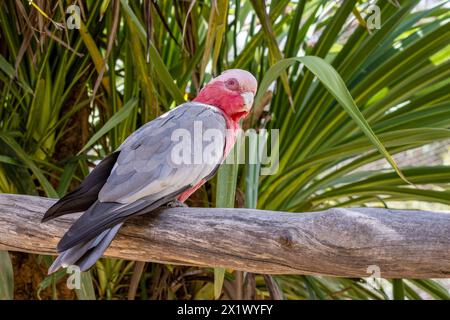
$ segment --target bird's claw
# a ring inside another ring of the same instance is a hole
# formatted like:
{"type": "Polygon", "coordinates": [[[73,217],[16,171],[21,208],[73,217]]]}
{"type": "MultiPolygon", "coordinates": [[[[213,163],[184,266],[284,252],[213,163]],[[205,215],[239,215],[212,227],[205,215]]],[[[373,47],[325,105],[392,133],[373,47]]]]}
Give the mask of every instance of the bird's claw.
{"type": "Polygon", "coordinates": [[[171,208],[184,207],[189,207],[186,204],[178,200],[175,200],[168,202],[166,205],[167,208],[171,208]]]}

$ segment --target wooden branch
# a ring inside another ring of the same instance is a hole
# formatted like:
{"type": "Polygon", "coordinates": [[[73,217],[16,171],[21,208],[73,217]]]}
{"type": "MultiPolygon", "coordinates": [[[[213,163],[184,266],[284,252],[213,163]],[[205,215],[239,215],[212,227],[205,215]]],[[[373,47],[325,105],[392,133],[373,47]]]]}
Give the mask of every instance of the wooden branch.
{"type": "MultiPolygon", "coordinates": [[[[379,270],[383,278],[450,278],[450,214],[443,213],[361,208],[343,209],[339,208],[310,213],[290,213],[241,209],[188,208],[164,209],[152,215],[130,219],[124,226],[104,256],[132,260],[162,262],[176,264],[214,267],[218,266],[257,273],[280,274],[315,274],[350,277],[367,277],[372,274],[366,270],[379,270]]],[[[40,223],[41,216],[55,200],[37,197],[2,194],[0,198],[0,250],[19,251],[43,254],[55,254],[56,243],[79,214],[61,217],[47,223],[40,223]]]]}

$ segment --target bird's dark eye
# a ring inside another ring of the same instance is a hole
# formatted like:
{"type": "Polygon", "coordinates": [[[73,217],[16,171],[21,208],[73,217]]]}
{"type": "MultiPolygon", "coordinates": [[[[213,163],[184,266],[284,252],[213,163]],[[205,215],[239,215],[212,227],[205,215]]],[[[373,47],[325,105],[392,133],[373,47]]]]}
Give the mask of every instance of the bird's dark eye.
{"type": "Polygon", "coordinates": [[[226,80],[225,84],[228,89],[235,91],[239,89],[239,85],[238,81],[234,78],[231,78],[231,79],[226,80]]]}

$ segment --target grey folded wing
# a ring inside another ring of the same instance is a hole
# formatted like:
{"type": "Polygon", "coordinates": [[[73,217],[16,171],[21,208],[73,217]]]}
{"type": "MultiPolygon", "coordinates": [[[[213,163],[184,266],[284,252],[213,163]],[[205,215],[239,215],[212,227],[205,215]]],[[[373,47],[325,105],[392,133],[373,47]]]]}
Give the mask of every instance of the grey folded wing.
{"type": "Polygon", "coordinates": [[[109,228],[133,215],[145,213],[174,199],[183,192],[211,175],[217,168],[223,160],[227,131],[225,118],[217,108],[202,104],[190,102],[182,105],[162,116],[146,124],[126,139],[119,149],[120,153],[110,175],[99,193],[98,201],[77,220],[59,243],[58,250],[63,251],[81,242],[92,238],[109,228]]]}
{"type": "Polygon", "coordinates": [[[99,201],[108,202],[130,203],[145,197],[149,201],[160,199],[187,186],[196,184],[210,173],[222,162],[226,138],[226,122],[221,112],[213,107],[192,102],[184,104],[165,115],[149,123],[129,137],[119,148],[121,152],[106,183],[99,193],[99,201]]]}

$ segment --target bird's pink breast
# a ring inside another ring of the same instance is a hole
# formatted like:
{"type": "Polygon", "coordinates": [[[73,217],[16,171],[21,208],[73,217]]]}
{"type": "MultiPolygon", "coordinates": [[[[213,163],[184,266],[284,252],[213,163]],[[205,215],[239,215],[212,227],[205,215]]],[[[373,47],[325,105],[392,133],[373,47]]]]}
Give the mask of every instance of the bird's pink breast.
{"type": "Polygon", "coordinates": [[[224,116],[226,120],[227,132],[225,148],[224,153],[224,159],[226,158],[234,145],[236,141],[237,133],[240,127],[239,128],[239,123],[230,118],[228,115],[224,114],[224,116]]]}
{"type": "MultiPolygon", "coordinates": [[[[221,110],[222,113],[226,121],[227,133],[225,142],[225,146],[223,160],[225,160],[228,155],[233,147],[236,141],[237,133],[239,129],[239,123],[235,121],[221,110]]],[[[182,202],[183,202],[207,181],[203,178],[198,184],[180,194],[177,199],[182,202]]]]}

